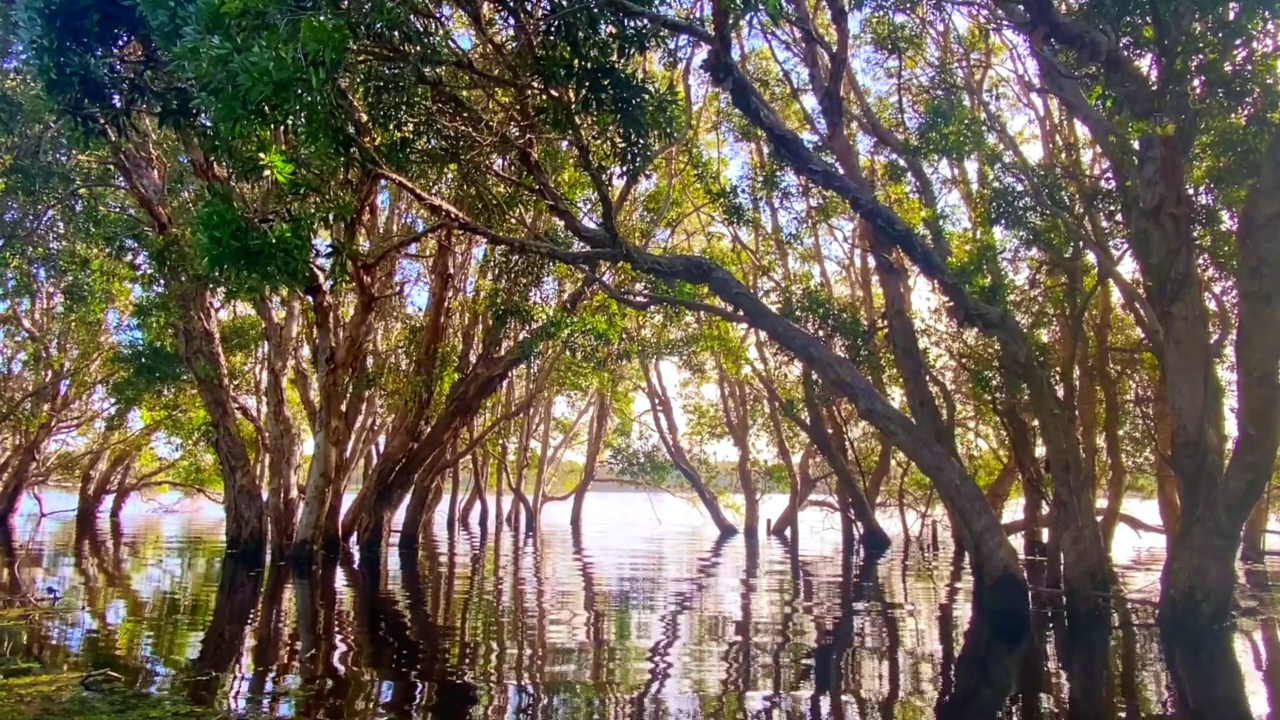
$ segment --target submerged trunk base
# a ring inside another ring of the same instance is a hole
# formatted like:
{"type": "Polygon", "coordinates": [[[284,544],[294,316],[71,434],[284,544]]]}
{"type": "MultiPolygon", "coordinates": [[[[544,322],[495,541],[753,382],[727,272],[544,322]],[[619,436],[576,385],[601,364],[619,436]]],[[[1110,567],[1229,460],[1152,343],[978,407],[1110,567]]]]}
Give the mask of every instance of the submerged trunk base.
{"type": "Polygon", "coordinates": [[[1231,623],[1236,577],[1236,554],[1240,545],[1240,533],[1217,532],[1188,523],[1173,541],[1162,573],[1160,602],[1158,619],[1163,632],[1176,635],[1201,633],[1231,623]]]}
{"type": "Polygon", "coordinates": [[[1012,572],[1003,572],[977,586],[978,596],[976,600],[978,609],[991,634],[1008,645],[1018,645],[1029,635],[1031,627],[1031,610],[1028,585],[1024,578],[1012,572]]]}

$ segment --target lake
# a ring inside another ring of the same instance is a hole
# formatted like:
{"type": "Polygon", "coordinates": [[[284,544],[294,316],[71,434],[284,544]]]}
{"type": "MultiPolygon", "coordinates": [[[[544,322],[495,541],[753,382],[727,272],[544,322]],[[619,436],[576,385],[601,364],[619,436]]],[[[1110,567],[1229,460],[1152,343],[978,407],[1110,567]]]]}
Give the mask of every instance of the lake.
{"type": "MultiPolygon", "coordinates": [[[[989,652],[970,622],[970,579],[948,548],[900,542],[901,528],[886,515],[895,548],[877,563],[841,559],[838,523],[825,510],[804,511],[798,553],[770,537],[753,548],[741,537],[720,541],[695,506],[667,494],[601,490],[590,495],[581,535],[570,533],[567,503],[548,506],[537,541],[509,532],[463,530],[452,543],[445,535],[442,508],[434,541],[421,548],[416,563],[393,552],[381,568],[346,563],[304,575],[278,565],[261,572],[224,571],[219,508],[202,502],[130,504],[120,526],[77,536],[70,514],[39,519],[30,503],[18,520],[17,563],[7,562],[5,591],[35,596],[52,609],[27,622],[0,627],[0,655],[85,671],[109,667],[135,689],[181,692],[236,714],[318,718],[899,718],[932,717],[942,698],[956,717],[1175,717],[1180,697],[1241,688],[1251,715],[1265,718],[1280,686],[1280,642],[1273,594],[1261,569],[1247,574],[1237,627],[1188,654],[1165,653],[1153,616],[1164,538],[1120,528],[1114,554],[1128,601],[1110,627],[1082,642],[1079,631],[1048,610],[1036,613],[1035,645],[1012,658],[989,652]]],[[[73,505],[75,499],[48,493],[45,511],[73,505]]],[[[766,497],[762,517],[774,517],[786,498],[766,497]]],[[[1135,500],[1125,511],[1149,518],[1154,506],[1135,500]]],[[[1036,600],[1051,605],[1051,591],[1036,600]]]]}

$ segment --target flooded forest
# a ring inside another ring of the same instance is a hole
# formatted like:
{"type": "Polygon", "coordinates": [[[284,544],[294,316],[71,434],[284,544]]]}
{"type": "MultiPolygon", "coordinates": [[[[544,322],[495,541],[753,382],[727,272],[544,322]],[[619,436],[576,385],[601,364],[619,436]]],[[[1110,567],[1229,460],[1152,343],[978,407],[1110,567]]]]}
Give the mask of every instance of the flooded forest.
{"type": "Polygon", "coordinates": [[[1262,0],[7,0],[0,14],[0,720],[104,720],[724,718],[1280,718],[1280,525],[1274,493],[1280,437],[1280,5],[1262,0]]]}

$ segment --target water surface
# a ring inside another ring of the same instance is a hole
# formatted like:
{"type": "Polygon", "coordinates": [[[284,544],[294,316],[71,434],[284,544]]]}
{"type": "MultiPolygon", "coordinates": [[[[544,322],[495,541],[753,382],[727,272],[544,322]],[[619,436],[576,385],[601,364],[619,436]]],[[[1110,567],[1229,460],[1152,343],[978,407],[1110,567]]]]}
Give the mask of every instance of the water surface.
{"type": "MultiPolygon", "coordinates": [[[[8,562],[5,592],[36,598],[51,609],[0,629],[0,654],[78,670],[111,668],[132,688],[181,692],[235,713],[287,717],[371,719],[413,717],[536,718],[932,718],[939,704],[954,717],[1173,717],[1190,681],[1243,691],[1216,704],[1246,703],[1246,716],[1265,717],[1280,682],[1280,639],[1264,570],[1250,574],[1237,629],[1168,662],[1152,618],[1163,538],[1119,532],[1116,559],[1130,601],[1109,628],[1091,633],[1069,626],[1049,610],[1037,611],[1034,647],[1010,656],[970,624],[969,577],[948,548],[902,542],[876,563],[841,558],[839,532],[825,511],[805,511],[797,553],[776,539],[719,541],[693,506],[666,495],[603,491],[589,496],[587,520],[579,536],[569,532],[567,504],[548,507],[537,540],[508,532],[465,530],[450,541],[439,516],[437,534],[413,559],[393,551],[380,568],[345,563],[303,576],[282,565],[250,574],[222,557],[222,519],[215,508],[194,503],[170,513],[142,503],[132,507],[119,527],[77,533],[70,516],[20,517],[16,568],[8,562]]],[[[783,499],[770,498],[763,516],[774,516],[783,499]]],[[[1051,592],[1037,600],[1052,607],[1051,592]]]]}

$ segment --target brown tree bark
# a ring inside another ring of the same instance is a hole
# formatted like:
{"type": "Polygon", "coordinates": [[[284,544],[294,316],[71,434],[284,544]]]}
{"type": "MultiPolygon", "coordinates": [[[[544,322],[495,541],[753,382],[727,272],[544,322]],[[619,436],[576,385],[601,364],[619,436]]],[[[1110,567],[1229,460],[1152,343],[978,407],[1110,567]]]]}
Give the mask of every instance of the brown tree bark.
{"type": "Polygon", "coordinates": [[[890,538],[879,524],[874,511],[859,485],[848,462],[848,451],[841,438],[830,433],[829,424],[819,399],[816,386],[811,377],[805,376],[805,405],[808,415],[808,425],[806,429],[812,442],[834,473],[836,478],[837,498],[845,512],[844,505],[861,527],[860,543],[871,553],[883,553],[890,545],[890,538]]]}
{"type": "MultiPolygon", "coordinates": [[[[108,132],[113,141],[112,160],[134,200],[151,221],[153,230],[163,243],[157,258],[167,290],[178,309],[175,328],[178,352],[195,383],[213,429],[213,443],[223,478],[227,552],[237,553],[245,562],[261,561],[266,551],[267,534],[265,504],[244,438],[240,434],[235,406],[219,332],[220,325],[212,291],[204,278],[194,275],[198,263],[188,242],[174,233],[174,222],[167,202],[166,165],[155,153],[155,141],[147,121],[136,125],[137,137],[121,140],[113,130],[108,132]]],[[[186,147],[187,160],[194,173],[206,183],[218,182],[219,176],[195,142],[186,147]]]]}
{"type": "MultiPolygon", "coordinates": [[[[1084,507],[1095,483],[1092,471],[1084,465],[1078,436],[1068,421],[1063,405],[1019,321],[1007,310],[977,301],[948,268],[938,247],[927,244],[911,226],[876,198],[857,167],[856,154],[845,133],[841,94],[845,77],[844,66],[833,68],[817,92],[828,99],[821,104],[827,121],[827,144],[840,163],[840,170],[813,152],[799,135],[784,125],[763,96],[735,62],[730,43],[729,14],[717,3],[712,12],[714,27],[711,33],[679,27],[710,46],[704,67],[746,120],[762,132],[770,145],[797,175],[845,199],[851,210],[871,225],[879,239],[894,244],[938,289],[947,300],[956,319],[994,339],[1000,350],[1000,366],[1026,385],[1055,473],[1055,487],[1063,488],[1064,551],[1069,560],[1067,571],[1067,605],[1077,610],[1091,612],[1102,610],[1109,588],[1111,575],[1092,506],[1084,507]]],[[[848,7],[832,5],[831,10],[840,43],[848,45],[848,7]]],[[[984,501],[972,510],[990,515],[983,524],[998,524],[984,501]]],[[[984,542],[999,544],[999,540],[989,536],[984,542]]],[[[923,470],[927,465],[912,457],[923,470]]],[[[958,516],[966,513],[955,504],[958,516]]],[[[973,495],[981,499],[975,485],[973,495]]],[[[836,52],[842,63],[848,60],[836,52]]],[[[895,441],[906,453],[908,448],[895,441]]]]}
{"type": "Polygon", "coordinates": [[[751,461],[749,400],[745,383],[740,377],[732,377],[720,366],[718,374],[718,392],[725,424],[737,453],[736,472],[744,503],[743,534],[749,538],[759,535],[759,499],[755,485],[751,461]]]}
{"type": "Polygon", "coordinates": [[[1214,476],[1222,456],[1211,456],[1223,441],[1219,421],[1221,409],[1212,367],[1196,386],[1194,367],[1186,368],[1171,360],[1181,341],[1192,344],[1166,322],[1167,351],[1165,355],[1170,401],[1175,417],[1173,464],[1178,471],[1180,496],[1185,513],[1163,570],[1160,617],[1165,627],[1214,625],[1228,621],[1235,584],[1235,560],[1240,544],[1241,529],[1273,477],[1280,438],[1280,132],[1272,138],[1238,223],[1236,240],[1240,256],[1237,283],[1239,302],[1235,344],[1237,371],[1237,434],[1226,471],[1214,476]],[[1209,403],[1216,400],[1220,405],[1215,412],[1209,403]]]}
{"type": "Polygon", "coordinates": [[[95,491],[99,476],[102,471],[102,465],[107,455],[107,447],[98,447],[90,452],[80,471],[76,509],[76,520],[77,532],[83,527],[92,527],[96,520],[96,513],[99,500],[95,500],[95,491]]]}
{"type": "MultiPolygon", "coordinates": [[[[519,427],[520,431],[515,450],[515,466],[509,469],[507,489],[511,491],[514,501],[507,519],[513,530],[518,530],[522,518],[527,522],[526,533],[532,533],[535,521],[533,504],[525,489],[525,481],[530,460],[532,437],[535,425],[544,413],[550,413],[550,405],[545,398],[539,398],[544,400],[543,407],[529,416],[522,418],[519,427]]],[[[514,388],[509,385],[507,401],[509,407],[514,404],[514,388]]]]}
{"type": "MultiPolygon", "coordinates": [[[[462,500],[460,496],[461,484],[460,470],[458,465],[454,464],[449,470],[450,477],[449,498],[449,504],[446,519],[446,527],[447,535],[450,540],[456,537],[458,525],[460,506],[462,500]]],[[[456,453],[456,441],[450,453],[456,453]]]]}
{"type": "MultiPolygon", "coordinates": [[[[130,438],[121,441],[122,445],[114,450],[103,447],[92,453],[82,470],[79,484],[76,519],[77,525],[93,526],[106,496],[126,482],[141,451],[136,444],[141,438],[130,438]]],[[[114,436],[109,435],[107,441],[109,443],[114,436]]]]}
{"type": "Polygon", "coordinates": [[[666,388],[658,362],[652,362],[642,359],[641,363],[646,385],[646,394],[650,407],[656,433],[669,458],[697,496],[714,524],[723,536],[735,535],[739,532],[737,527],[725,516],[716,496],[706,485],[703,479],[688,457],[681,443],[670,396],[666,388]]]}
{"type": "Polygon", "coordinates": [[[1270,518],[1269,495],[1269,490],[1258,500],[1249,516],[1244,528],[1240,558],[1243,563],[1261,563],[1265,558],[1265,537],[1270,518]]]}
{"type": "MultiPolygon", "coordinates": [[[[859,221],[859,230],[873,257],[879,283],[884,299],[884,315],[888,328],[888,338],[895,364],[901,376],[911,415],[921,429],[933,436],[937,442],[958,464],[962,464],[956,445],[954,427],[946,421],[930,386],[933,375],[925,362],[913,320],[909,311],[905,272],[895,257],[895,249],[891,244],[879,239],[868,223],[859,221]]],[[[956,509],[943,500],[957,544],[967,551],[972,547],[972,541],[968,536],[963,524],[955,520],[956,509]]]]}
{"type": "Polygon", "coordinates": [[[1105,545],[1110,548],[1120,515],[1127,483],[1127,472],[1120,435],[1121,410],[1117,377],[1112,366],[1110,349],[1113,308],[1110,284],[1103,280],[1103,285],[1099,291],[1099,316],[1095,331],[1097,349],[1095,375],[1102,394],[1103,404],[1103,433],[1108,475],[1106,491],[1107,505],[1101,524],[1105,545]]]}
{"type": "MultiPolygon", "coordinates": [[[[818,483],[812,472],[812,465],[813,453],[817,450],[811,442],[801,454],[799,460],[796,464],[796,479],[794,491],[789,499],[787,506],[782,510],[773,525],[773,534],[780,537],[794,532],[799,513],[818,483]]],[[[792,535],[792,543],[796,537],[792,535]]]]}
{"type": "MultiPolygon", "coordinates": [[[[707,288],[740,315],[734,317],[758,329],[820,377],[827,385],[853,403],[861,417],[889,438],[930,479],[943,497],[948,497],[962,522],[968,523],[975,542],[974,565],[979,578],[979,603],[985,613],[1003,614],[1029,622],[1029,607],[1025,579],[1016,554],[981,492],[961,466],[929,436],[886,400],[848,358],[841,357],[812,335],[782,317],[727,270],[706,258],[672,253],[657,255],[632,247],[608,231],[588,226],[564,203],[536,159],[525,153],[521,158],[545,192],[544,199],[569,232],[591,249],[585,253],[569,252],[497,233],[471,220],[458,209],[422,191],[406,179],[384,169],[380,175],[403,188],[427,208],[446,217],[458,227],[493,243],[571,263],[602,260],[623,261],[638,271],[659,279],[682,281],[707,288]]],[[[758,97],[752,88],[744,97],[754,107],[758,97]]],[[[987,313],[985,306],[971,306],[964,312],[987,313]]],[[[787,142],[803,146],[797,137],[786,135],[787,142]]],[[[817,166],[826,167],[819,159],[806,155],[817,166]]]]}
{"type": "MultiPolygon", "coordinates": [[[[400,403],[387,427],[387,439],[373,466],[364,468],[365,480],[339,529],[339,541],[345,543],[354,533],[354,524],[361,515],[370,512],[375,492],[394,476],[407,477],[410,484],[418,476],[422,466],[402,467],[408,456],[429,430],[438,377],[441,373],[438,358],[448,327],[448,311],[451,303],[452,253],[451,239],[438,245],[431,262],[431,294],[425,314],[426,323],[412,360],[412,370],[421,390],[400,403]]],[[[318,379],[322,388],[326,385],[323,379],[328,373],[333,392],[334,412],[326,414],[322,405],[319,416],[328,420],[326,435],[333,432],[340,441],[329,445],[334,459],[311,475],[322,480],[313,498],[310,492],[312,482],[308,482],[308,502],[304,503],[304,524],[320,534],[325,530],[313,525],[322,517],[333,515],[332,502],[340,497],[341,468],[336,467],[345,438],[344,416],[337,414],[342,376],[333,370],[342,368],[340,350],[327,341],[331,334],[317,332],[317,349],[328,354],[329,362],[317,363],[318,379]]],[[[471,349],[465,341],[459,359],[460,369],[464,369],[471,349]]],[[[468,319],[465,333],[473,327],[479,315],[473,312],[468,319]]],[[[326,295],[316,294],[315,301],[325,300],[328,306],[326,295]]]]}
{"type": "Polygon", "coordinates": [[[211,292],[206,285],[187,284],[175,290],[182,312],[177,333],[179,353],[192,374],[213,428],[213,445],[222,470],[224,482],[223,500],[226,517],[226,549],[244,558],[263,558],[267,547],[267,522],[262,490],[252,464],[246,443],[240,432],[227,366],[218,332],[219,323],[211,292]]]}
{"type": "Polygon", "coordinates": [[[433,500],[441,491],[447,471],[434,463],[419,470],[406,506],[400,531],[399,549],[404,553],[416,549],[421,539],[430,533],[433,520],[433,500]]]}
{"type": "Polygon", "coordinates": [[[1009,496],[1019,477],[1018,464],[1015,458],[1010,457],[1005,463],[997,477],[987,489],[985,495],[989,505],[1000,516],[1007,502],[1009,496]]]}
{"type": "Polygon", "coordinates": [[[358,534],[361,556],[376,557],[380,552],[390,518],[412,488],[417,469],[422,468],[436,456],[446,454],[449,438],[460,428],[471,421],[485,400],[495,393],[515,369],[531,358],[542,341],[540,330],[535,330],[500,357],[485,359],[452,385],[441,414],[432,422],[429,430],[403,457],[399,464],[390,468],[380,459],[374,476],[364,486],[344,521],[343,535],[358,534]]]}
{"type": "Polygon", "coordinates": [[[9,528],[21,502],[23,494],[27,491],[37,471],[41,466],[51,438],[57,426],[59,416],[69,408],[70,397],[62,388],[63,373],[59,371],[53,374],[54,383],[46,384],[47,399],[43,402],[44,419],[25,437],[21,437],[0,464],[0,530],[9,528]]]}
{"type": "Polygon", "coordinates": [[[286,388],[294,354],[299,322],[299,301],[295,296],[285,300],[284,317],[280,318],[268,298],[259,298],[254,304],[256,312],[263,323],[266,343],[265,432],[264,442],[268,465],[268,493],[267,510],[271,533],[271,549],[273,554],[282,556],[293,542],[297,521],[297,500],[295,493],[301,469],[301,434],[288,407],[286,388]]]}
{"type": "Polygon", "coordinates": [[[586,496],[597,475],[598,466],[607,436],[612,405],[611,398],[605,388],[597,391],[596,399],[587,440],[587,447],[584,461],[582,478],[573,491],[570,522],[571,528],[577,530],[581,528],[586,496]]]}
{"type": "Polygon", "coordinates": [[[1173,422],[1162,372],[1154,385],[1154,398],[1153,407],[1155,438],[1155,473],[1158,505],[1163,525],[1170,531],[1165,541],[1170,545],[1181,524],[1181,507],[1178,490],[1178,479],[1171,462],[1173,438],[1173,422]]]}
{"type": "Polygon", "coordinates": [[[1044,545],[1039,530],[1044,510],[1045,494],[1044,495],[1045,479],[1042,467],[1035,454],[1035,440],[1031,426],[1026,422],[1017,406],[1009,401],[997,406],[996,413],[1004,426],[1009,439],[1014,461],[1022,481],[1024,502],[1023,509],[1023,520],[1037,531],[1024,535],[1024,556],[1028,558],[1044,555],[1044,545]]]}

